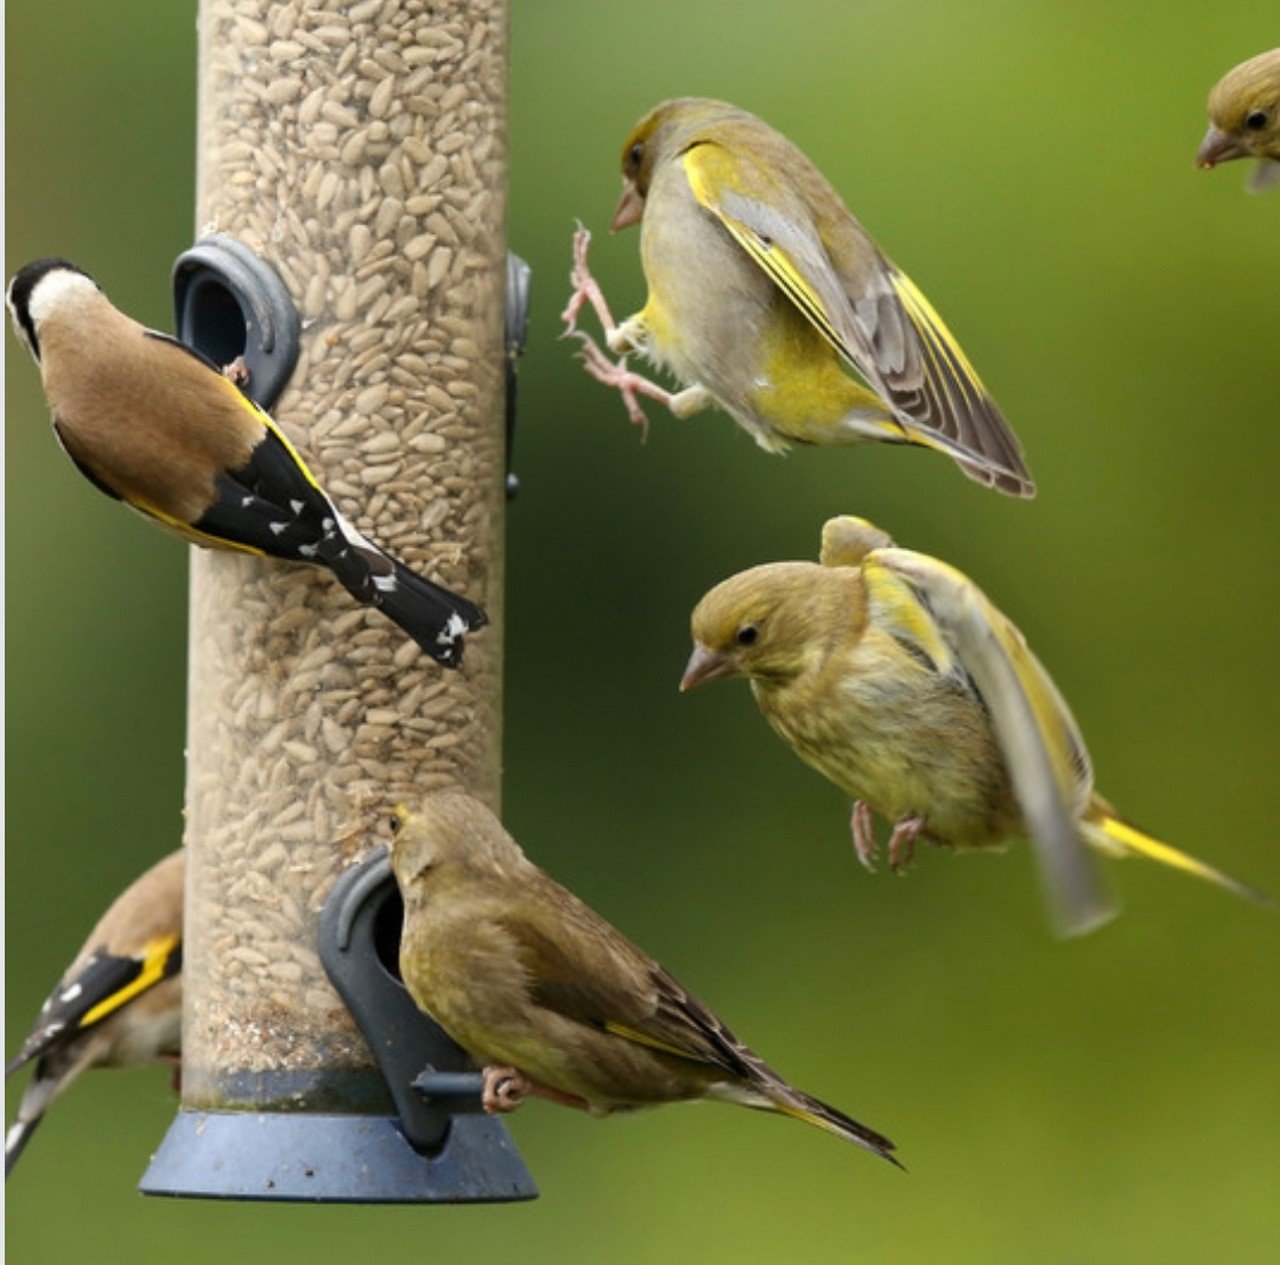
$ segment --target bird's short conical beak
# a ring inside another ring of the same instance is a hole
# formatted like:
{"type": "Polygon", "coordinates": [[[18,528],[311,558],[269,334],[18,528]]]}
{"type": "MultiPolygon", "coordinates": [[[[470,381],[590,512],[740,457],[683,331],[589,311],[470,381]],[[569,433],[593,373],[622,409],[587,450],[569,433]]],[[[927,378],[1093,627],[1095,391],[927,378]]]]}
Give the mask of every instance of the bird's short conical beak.
{"type": "Polygon", "coordinates": [[[639,222],[642,218],[644,211],[644,199],[633,180],[624,178],[623,191],[610,226],[610,231],[616,232],[639,222]]]}
{"type": "Polygon", "coordinates": [[[1248,152],[1240,140],[1230,135],[1214,125],[1210,125],[1197,153],[1196,160],[1197,167],[1203,169],[1211,169],[1220,163],[1249,156],[1248,152]]]}
{"type": "Polygon", "coordinates": [[[696,645],[679,684],[680,692],[685,692],[709,681],[737,674],[739,669],[732,659],[727,656],[713,652],[700,645],[696,645]]]}

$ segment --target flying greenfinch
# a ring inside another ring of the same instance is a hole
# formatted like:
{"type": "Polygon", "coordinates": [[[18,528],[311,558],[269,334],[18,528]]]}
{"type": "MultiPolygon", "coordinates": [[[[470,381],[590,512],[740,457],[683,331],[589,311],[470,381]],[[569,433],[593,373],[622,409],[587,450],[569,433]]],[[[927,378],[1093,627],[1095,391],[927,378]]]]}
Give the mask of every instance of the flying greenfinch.
{"type": "Polygon", "coordinates": [[[484,1108],[491,1112],[513,1110],[526,1095],[539,1096],[598,1115],[669,1102],[709,1098],[796,1117],[893,1161],[893,1143],[849,1117],[788,1085],[662,967],[532,862],[486,807],[459,792],[428,795],[415,812],[400,810],[401,824],[392,842],[391,861],[405,907],[400,956],[401,975],[415,1002],[484,1068],[484,1108]]]}
{"type": "Polygon", "coordinates": [[[1261,192],[1280,183],[1280,47],[1258,55],[1234,67],[1213,88],[1208,99],[1209,128],[1197,153],[1197,166],[1210,170],[1220,163],[1243,158],[1255,158],[1259,160],[1250,182],[1252,191],[1261,192]]]}
{"type": "Polygon", "coordinates": [[[873,811],[894,822],[888,857],[895,870],[909,863],[917,839],[962,849],[998,846],[1027,835],[1036,847],[1056,929],[1063,934],[1079,934],[1103,923],[1115,910],[1084,844],[1110,855],[1143,855],[1256,898],[1257,894],[1215,869],[1143,832],[1123,819],[1094,791],[1091,758],[1065,701],[1012,622],[963,574],[932,557],[895,547],[888,535],[864,520],[840,516],[824,527],[821,563],[783,562],[759,566],[731,577],[704,595],[691,616],[694,649],[681,681],[682,691],[722,677],[745,676],[764,717],[798,755],[855,799],[852,828],[857,855],[869,869],[874,861],[873,811]]]}
{"type": "Polygon", "coordinates": [[[617,326],[586,265],[587,234],[581,228],[575,241],[574,292],[563,319],[582,340],[588,371],[622,390],[633,420],[644,421],[635,393],[656,397],[680,417],[717,403],[765,450],[780,454],[792,443],[827,445],[874,441],[917,445],[947,453],[970,478],[1014,496],[1030,497],[1035,489],[1012,431],[949,330],[921,292],[879,249],[819,171],[791,141],[751,114],[720,101],[686,98],[661,103],[639,122],[622,147],[623,194],[611,226],[616,230],[640,222],[642,263],[649,290],[645,308],[617,326]],[[674,396],[626,369],[625,356],[640,352],[686,385],[674,396]],[[585,302],[597,308],[612,352],[625,358],[616,366],[575,324],[585,302]]]}
{"type": "Polygon", "coordinates": [[[53,1101],[85,1071],[93,1068],[134,1066],[157,1061],[174,1064],[176,1074],[180,1053],[184,854],[178,850],[145,872],[113,902],[89,935],[79,953],[44,1004],[32,1030],[16,1056],[6,1066],[6,1078],[33,1061],[36,1066],[5,1140],[5,1159],[7,1176],[53,1101]]]}

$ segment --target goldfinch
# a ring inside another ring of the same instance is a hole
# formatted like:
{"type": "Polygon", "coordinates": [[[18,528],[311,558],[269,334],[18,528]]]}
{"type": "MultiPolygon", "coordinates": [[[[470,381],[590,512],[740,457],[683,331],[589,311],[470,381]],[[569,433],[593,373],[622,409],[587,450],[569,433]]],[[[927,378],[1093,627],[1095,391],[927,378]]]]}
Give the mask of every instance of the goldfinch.
{"type": "Polygon", "coordinates": [[[342,517],[278,425],[204,357],[171,337],[146,328],[119,312],[87,274],[64,259],[43,259],[21,269],[10,283],[7,298],[15,329],[39,365],[55,432],[71,461],[97,488],[192,542],[325,567],[361,603],[377,606],[437,661],[454,668],[461,661],[464,634],[488,622],[481,607],[421,577],[379,549],[342,517]]]}
{"type": "Polygon", "coordinates": [[[1213,88],[1208,99],[1208,112],[1211,122],[1197,155],[1197,166],[1209,170],[1222,162],[1251,157],[1259,160],[1250,182],[1252,191],[1261,192],[1280,183],[1280,47],[1258,55],[1234,67],[1213,88]]]}
{"type": "Polygon", "coordinates": [[[1014,496],[1030,497],[1035,490],[1016,438],[949,330],[921,292],[877,247],[823,176],[794,144],[761,120],[725,102],[686,98],[662,102],[637,124],[622,149],[623,194],[611,226],[616,230],[640,222],[642,263],[649,290],[644,309],[616,326],[587,267],[585,229],[575,239],[574,294],[563,316],[571,333],[585,301],[597,308],[614,354],[641,353],[686,385],[674,396],[615,364],[581,333],[587,369],[595,376],[622,389],[633,420],[644,420],[634,397],[637,391],[656,397],[680,417],[717,403],[766,451],[780,454],[791,444],[847,444],[874,441],[916,445],[944,452],[972,479],[1014,496]]]}
{"type": "Polygon", "coordinates": [[[909,862],[917,838],[961,849],[999,846],[1026,834],[1037,848],[1057,929],[1064,934],[1085,933],[1115,912],[1084,845],[1112,855],[1143,855],[1260,900],[1237,880],[1143,832],[1120,817],[1094,789],[1091,761],[1076,723],[1058,690],[1017,629],[965,575],[932,557],[895,547],[890,537],[864,520],[841,516],[824,527],[821,563],[784,562],[755,567],[716,585],[692,611],[693,650],[679,687],[684,691],[718,678],[745,676],[767,721],[795,752],[855,800],[852,828],[858,858],[871,869],[876,849],[870,814],[878,812],[894,823],[888,854],[895,870],[909,862]]]}
{"type": "Polygon", "coordinates": [[[598,1115],[674,1101],[710,1099],[776,1112],[816,1125],[896,1163],[891,1141],[787,1084],[654,960],[531,862],[488,809],[461,793],[428,795],[414,814],[400,809],[401,825],[392,842],[391,861],[405,910],[400,952],[401,974],[415,1002],[484,1068],[484,1106],[489,1112],[512,1111],[527,1094],[539,1096],[598,1115]]]}
{"type": "Polygon", "coordinates": [[[181,1049],[181,986],[184,854],[179,850],[150,868],[116,899],[94,928],[70,967],[44,1004],[33,1029],[16,1056],[6,1065],[6,1078],[35,1060],[35,1069],[5,1140],[6,1176],[54,1100],[84,1072],[92,1068],[134,1066],[157,1061],[173,1063],[176,1079],[181,1049]]]}

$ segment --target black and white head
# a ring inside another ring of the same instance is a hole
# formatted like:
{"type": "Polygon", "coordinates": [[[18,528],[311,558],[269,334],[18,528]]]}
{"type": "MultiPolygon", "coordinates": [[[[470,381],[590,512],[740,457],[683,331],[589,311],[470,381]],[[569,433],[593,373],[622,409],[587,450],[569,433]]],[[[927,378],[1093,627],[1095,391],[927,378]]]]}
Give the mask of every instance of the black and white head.
{"type": "Polygon", "coordinates": [[[40,357],[38,328],[49,315],[79,297],[100,292],[93,280],[75,264],[60,258],[46,258],[27,264],[12,279],[7,290],[6,301],[18,336],[39,363],[40,357]]]}

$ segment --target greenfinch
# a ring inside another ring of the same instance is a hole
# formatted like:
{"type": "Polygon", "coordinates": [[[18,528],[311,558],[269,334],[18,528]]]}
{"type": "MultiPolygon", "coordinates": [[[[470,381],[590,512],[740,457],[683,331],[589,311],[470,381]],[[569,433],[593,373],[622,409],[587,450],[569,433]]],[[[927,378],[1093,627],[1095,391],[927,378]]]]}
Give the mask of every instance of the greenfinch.
{"type": "Polygon", "coordinates": [[[593,375],[622,389],[634,421],[644,420],[635,400],[636,391],[655,397],[684,417],[713,402],[726,410],[763,449],[778,454],[794,443],[829,445],[876,441],[923,446],[948,454],[970,478],[1011,495],[1030,498],[1035,489],[1012,431],[956,341],[920,290],[882,253],[819,171],[792,142],[752,114],[720,101],[686,98],[662,102],[638,123],[622,147],[623,194],[611,227],[642,223],[641,254],[649,294],[643,309],[617,326],[585,264],[588,235],[581,228],[575,242],[574,293],[563,317],[573,333],[582,304],[592,302],[605,326],[610,349],[625,360],[616,366],[583,334],[584,358],[593,375]],[[626,369],[625,355],[641,353],[686,385],[674,396],[626,369]]]}
{"type": "Polygon", "coordinates": [[[484,1108],[491,1112],[512,1110],[529,1094],[600,1115],[669,1102],[706,1098],[794,1116],[895,1162],[891,1141],[786,1083],[660,965],[529,860],[487,807],[460,793],[429,795],[413,814],[401,808],[390,857],[405,909],[400,954],[401,975],[415,1002],[484,1068],[484,1108]]]}
{"type": "Polygon", "coordinates": [[[15,1057],[6,1066],[6,1078],[33,1061],[36,1066],[5,1140],[5,1159],[7,1176],[53,1101],[86,1070],[102,1067],[125,1067],[160,1061],[179,1066],[180,1054],[184,854],[178,850],[145,872],[109,906],[43,1006],[32,1031],[15,1057]]]}
{"type": "Polygon", "coordinates": [[[15,331],[38,364],[56,438],[75,466],[98,489],[194,544],[242,551],[326,568],[357,601],[380,608],[435,660],[451,668],[460,665],[464,635],[488,622],[478,605],[416,574],[370,541],[345,520],[277,423],[236,386],[237,363],[224,374],[197,352],[167,335],[148,329],[117,310],[83,269],[54,257],[26,265],[13,277],[6,296],[15,331]]]}
{"type": "Polygon", "coordinates": [[[682,691],[721,677],[745,676],[767,721],[799,756],[855,799],[852,828],[858,858],[871,869],[876,849],[870,814],[878,812],[894,823],[888,858],[896,870],[910,861],[917,838],[962,849],[998,846],[1026,834],[1036,847],[1056,929],[1063,934],[1080,934],[1106,921],[1115,909],[1084,844],[1111,855],[1141,854],[1257,899],[1237,881],[1122,820],[1094,789],[1091,761],[1076,722],[1061,695],[1015,625],[961,572],[927,555],[897,548],[885,533],[864,520],[840,516],[824,527],[821,563],[784,562],[754,567],[719,584],[703,597],[691,615],[694,649],[681,681],[682,691]]]}
{"type": "Polygon", "coordinates": [[[1261,192],[1280,183],[1280,47],[1258,55],[1234,67],[1213,88],[1207,101],[1210,125],[1197,154],[1197,166],[1209,170],[1222,162],[1251,157],[1260,160],[1249,183],[1252,191],[1261,192]]]}

